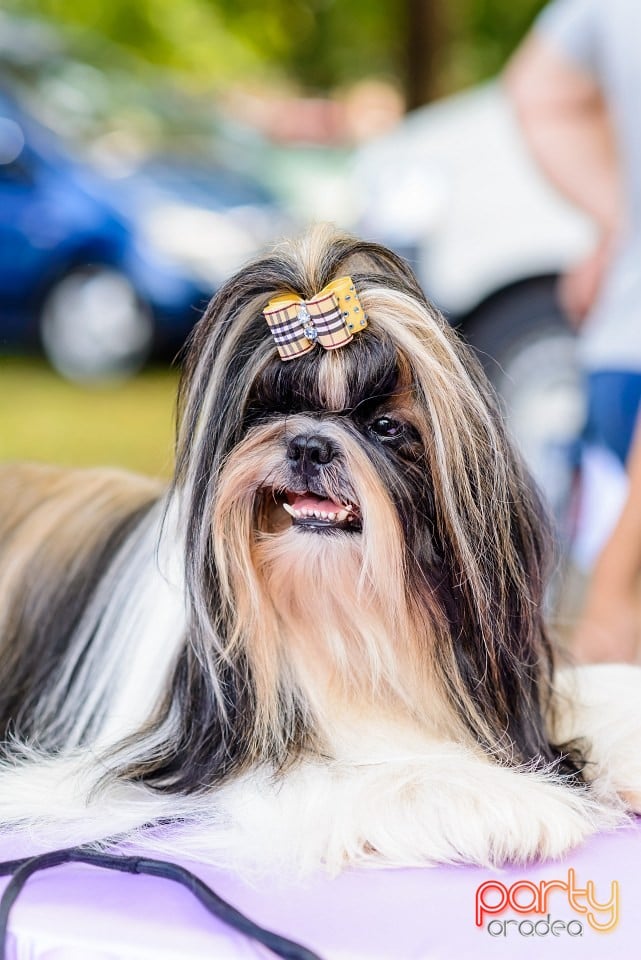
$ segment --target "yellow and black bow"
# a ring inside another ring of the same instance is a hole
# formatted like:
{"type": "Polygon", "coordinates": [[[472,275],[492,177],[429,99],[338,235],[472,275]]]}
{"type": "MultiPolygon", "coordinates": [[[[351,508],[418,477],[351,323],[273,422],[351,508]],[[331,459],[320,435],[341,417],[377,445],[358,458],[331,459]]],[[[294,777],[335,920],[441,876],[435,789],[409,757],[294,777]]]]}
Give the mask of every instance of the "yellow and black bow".
{"type": "Polygon", "coordinates": [[[290,293],[281,295],[269,301],[263,313],[282,359],[289,360],[307,353],[319,344],[326,350],[336,349],[350,342],[354,334],[367,326],[367,320],[358,298],[352,278],[346,275],[333,281],[307,302],[295,294],[290,293]]]}

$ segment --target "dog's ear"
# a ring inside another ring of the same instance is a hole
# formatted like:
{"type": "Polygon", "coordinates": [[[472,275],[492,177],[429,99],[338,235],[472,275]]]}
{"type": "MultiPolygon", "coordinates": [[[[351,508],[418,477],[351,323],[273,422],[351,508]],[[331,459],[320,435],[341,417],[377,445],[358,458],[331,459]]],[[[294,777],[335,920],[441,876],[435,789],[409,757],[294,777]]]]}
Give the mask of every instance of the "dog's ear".
{"type": "MultiPolygon", "coordinates": [[[[552,654],[544,617],[544,590],[547,559],[547,520],[541,502],[515,463],[508,470],[506,510],[495,511],[494,489],[476,489],[479,512],[468,535],[468,547],[474,545],[474,570],[469,561],[469,550],[461,550],[460,540],[447,529],[447,524],[436,524],[437,554],[444,558],[433,585],[448,631],[436,654],[449,695],[474,738],[499,759],[513,763],[551,762],[559,757],[549,744],[544,716],[549,706],[552,654]]],[[[508,447],[505,456],[512,457],[508,447]]]]}
{"type": "Polygon", "coordinates": [[[563,772],[576,776],[577,770],[569,744],[559,748],[549,740],[553,654],[547,630],[545,593],[551,566],[553,540],[549,516],[535,484],[506,431],[502,410],[477,361],[461,343],[455,348],[473,386],[476,401],[457,412],[461,420],[455,437],[441,438],[440,458],[434,443],[435,420],[431,421],[432,441],[425,439],[435,517],[431,547],[439,558],[429,566],[430,602],[436,602],[441,612],[442,642],[437,646],[435,659],[442,683],[455,710],[471,734],[492,755],[504,763],[558,766],[563,772]]]}

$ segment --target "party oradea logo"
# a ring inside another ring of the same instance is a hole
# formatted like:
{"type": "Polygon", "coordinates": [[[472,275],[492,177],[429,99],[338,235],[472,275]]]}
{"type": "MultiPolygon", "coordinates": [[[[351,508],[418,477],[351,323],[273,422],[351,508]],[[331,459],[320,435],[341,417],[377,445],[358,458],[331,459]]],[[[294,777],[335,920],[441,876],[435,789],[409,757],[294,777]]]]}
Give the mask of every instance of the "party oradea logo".
{"type": "Polygon", "coordinates": [[[613,931],[619,922],[620,910],[619,882],[611,881],[608,900],[602,890],[600,898],[593,880],[587,880],[583,886],[579,886],[575,870],[569,867],[566,879],[543,880],[538,883],[528,880],[519,880],[509,885],[495,879],[485,881],[478,886],[475,897],[475,923],[492,937],[580,937],[591,930],[601,934],[613,931]]]}

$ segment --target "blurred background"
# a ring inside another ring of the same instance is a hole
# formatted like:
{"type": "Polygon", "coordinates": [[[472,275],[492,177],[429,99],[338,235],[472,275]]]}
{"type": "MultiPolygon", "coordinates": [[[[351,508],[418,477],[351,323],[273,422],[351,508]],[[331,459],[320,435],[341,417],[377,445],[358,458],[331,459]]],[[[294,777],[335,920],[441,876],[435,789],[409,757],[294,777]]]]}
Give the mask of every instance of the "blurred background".
{"type": "Polygon", "coordinates": [[[504,399],[512,429],[559,517],[565,510],[574,470],[571,451],[583,420],[583,398],[572,335],[556,303],[556,277],[591,248],[595,227],[551,190],[531,162],[496,76],[542,6],[543,0],[205,0],[112,0],[106,5],[79,0],[4,0],[0,14],[0,460],[24,458],[76,464],[112,463],[164,476],[171,471],[173,403],[178,370],[172,361],[212,293],[225,277],[272,240],[316,220],[328,220],[394,248],[412,261],[428,294],[472,343],[504,399]]]}

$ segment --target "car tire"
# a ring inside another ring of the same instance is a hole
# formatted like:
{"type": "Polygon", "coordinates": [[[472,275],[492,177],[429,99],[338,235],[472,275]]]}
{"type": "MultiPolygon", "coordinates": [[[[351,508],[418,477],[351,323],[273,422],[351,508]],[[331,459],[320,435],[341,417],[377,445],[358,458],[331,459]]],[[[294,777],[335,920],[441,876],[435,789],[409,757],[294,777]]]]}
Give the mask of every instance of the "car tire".
{"type": "Polygon", "coordinates": [[[468,317],[462,328],[465,337],[477,353],[490,379],[503,401],[508,427],[557,517],[563,517],[571,491],[576,443],[585,419],[585,401],[575,335],[560,310],[556,294],[556,277],[544,277],[521,283],[498,293],[486,301],[468,317]]]}
{"type": "Polygon", "coordinates": [[[40,336],[44,352],[52,366],[63,376],[69,379],[83,381],[127,378],[140,370],[149,357],[153,345],[154,331],[151,313],[141,301],[129,279],[119,270],[105,265],[72,270],[53,286],[46,297],[40,315],[40,336]]]}

